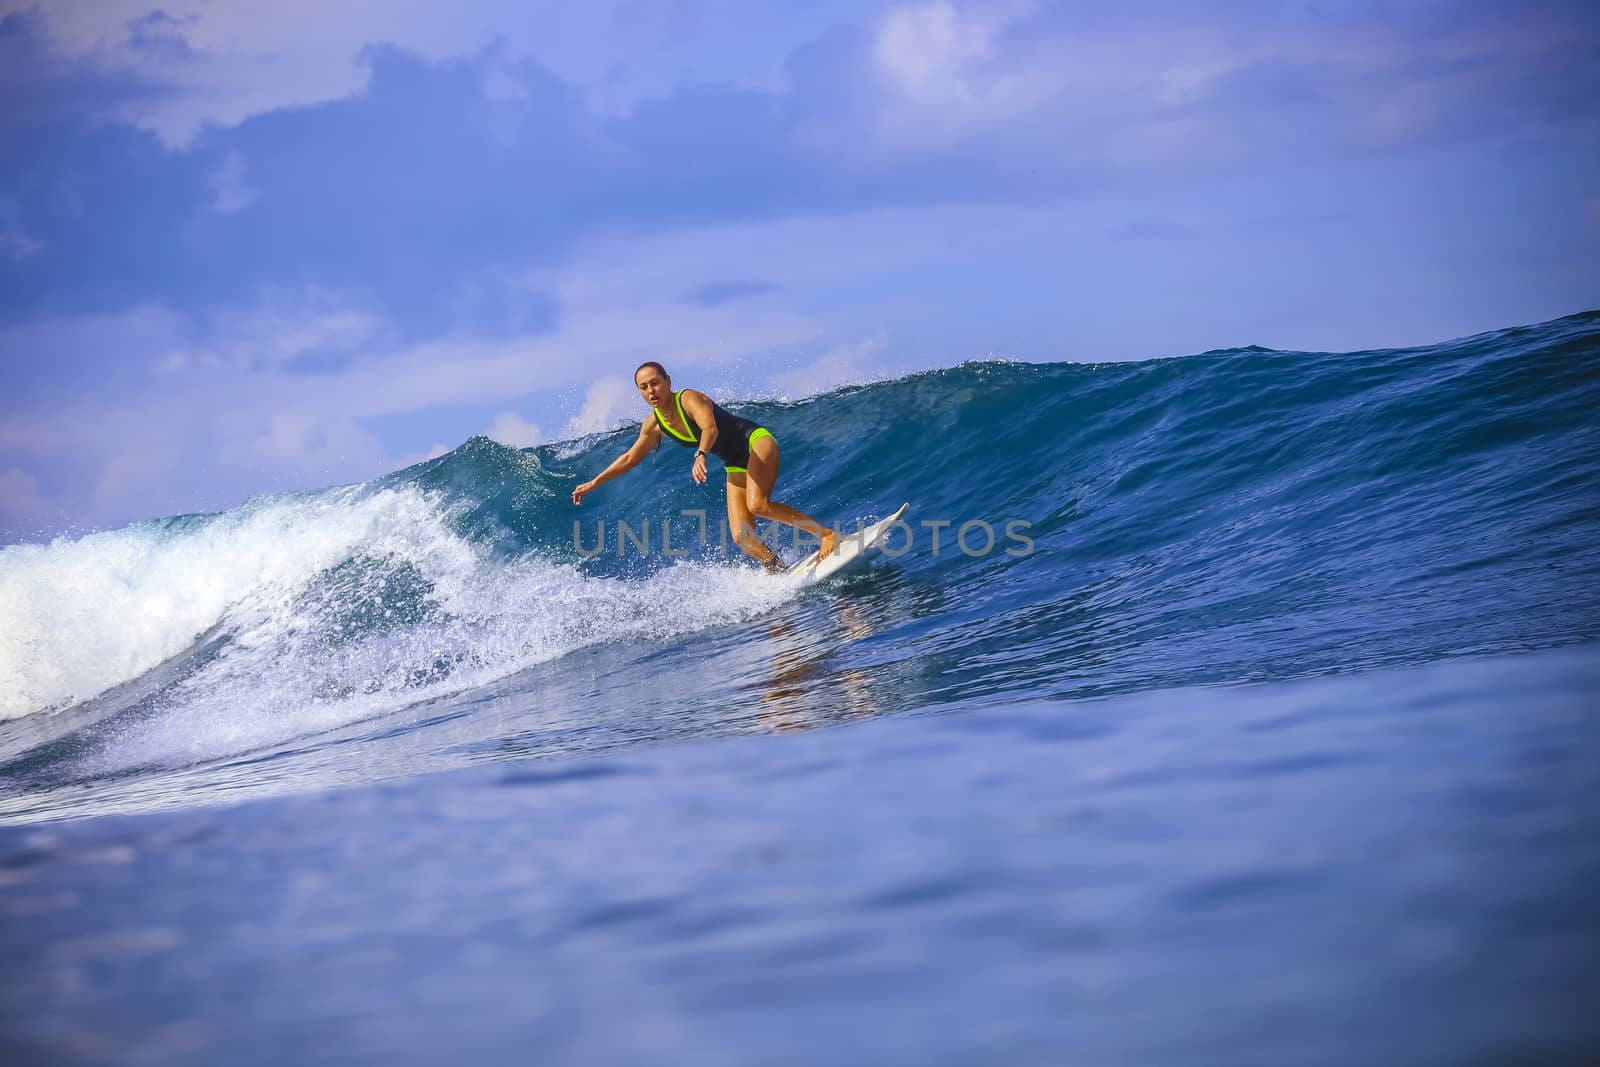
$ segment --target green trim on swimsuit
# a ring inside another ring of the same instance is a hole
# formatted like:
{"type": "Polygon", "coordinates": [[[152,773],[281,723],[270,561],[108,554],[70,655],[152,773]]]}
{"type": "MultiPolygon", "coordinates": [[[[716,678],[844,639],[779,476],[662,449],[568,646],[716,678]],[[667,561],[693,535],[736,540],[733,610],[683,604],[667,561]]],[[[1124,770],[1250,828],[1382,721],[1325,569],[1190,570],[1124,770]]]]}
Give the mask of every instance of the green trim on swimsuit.
{"type": "MultiPolygon", "coordinates": [[[[752,444],[758,439],[763,436],[775,439],[769,430],[764,427],[758,427],[751,431],[747,440],[747,445],[752,444]]],[[[725,470],[730,473],[747,473],[747,468],[743,467],[729,466],[725,466],[725,470]]]]}
{"type": "MultiPolygon", "coordinates": [[[[678,434],[661,416],[660,412],[656,409],[655,414],[659,424],[672,436],[677,440],[689,443],[695,443],[695,438],[691,436],[678,434]]],[[[682,389],[674,392],[677,409],[681,421],[687,430],[690,425],[682,405],[682,389]]]]}

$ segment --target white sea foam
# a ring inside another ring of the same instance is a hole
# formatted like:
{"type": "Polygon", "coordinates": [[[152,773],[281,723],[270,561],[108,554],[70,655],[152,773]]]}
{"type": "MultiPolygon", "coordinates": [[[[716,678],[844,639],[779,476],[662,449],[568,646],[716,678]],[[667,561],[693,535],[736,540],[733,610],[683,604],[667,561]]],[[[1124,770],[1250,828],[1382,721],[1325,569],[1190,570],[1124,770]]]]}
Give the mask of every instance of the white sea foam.
{"type": "Polygon", "coordinates": [[[680,563],[643,582],[585,577],[575,567],[530,555],[510,560],[455,534],[439,504],[414,487],[366,494],[347,488],[308,496],[262,498],[179,531],[148,524],[44,546],[14,546],[0,555],[0,716],[11,718],[82,701],[141,674],[185,650],[214,625],[230,638],[220,652],[159,694],[157,715],[116,745],[116,764],[179,763],[244,751],[376,715],[430,696],[483,683],[589,644],[654,638],[759,614],[794,593],[745,567],[680,563]]]}
{"type": "Polygon", "coordinates": [[[196,521],[186,529],[168,530],[153,522],[46,545],[17,545],[0,552],[0,717],[8,718],[79,702],[140,674],[181,651],[233,609],[250,601],[261,611],[288,600],[316,574],[348,557],[356,545],[384,538],[434,514],[417,495],[381,492],[358,502],[354,490],[342,489],[300,498],[255,498],[234,511],[196,521]]]}

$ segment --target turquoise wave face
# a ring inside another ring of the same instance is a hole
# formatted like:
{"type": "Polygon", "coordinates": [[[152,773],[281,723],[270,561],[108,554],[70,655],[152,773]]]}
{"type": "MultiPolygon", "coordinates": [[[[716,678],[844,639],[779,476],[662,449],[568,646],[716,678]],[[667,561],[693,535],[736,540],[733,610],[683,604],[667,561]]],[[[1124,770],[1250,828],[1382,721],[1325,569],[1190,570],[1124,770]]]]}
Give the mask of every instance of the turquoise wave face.
{"type": "MultiPolygon", "coordinates": [[[[424,703],[449,707],[522,685],[540,701],[608,699],[564,676],[562,664],[578,650],[653,649],[659,671],[687,673],[703,643],[780,637],[806,683],[776,687],[885,712],[1018,694],[1054,699],[1167,686],[1273,679],[1573,643],[1600,635],[1600,312],[1421,349],[1325,354],[1243,349],[1124,365],[970,363],[790,402],[730,403],[774,432],[784,457],[776,498],[847,528],[913,504],[890,556],[804,597],[778,588],[721,541],[721,482],[693,483],[686,451],[666,444],[635,471],[572,506],[570,492],[632,443],[634,428],[520,451],[474,437],[448,455],[360,486],[253,500],[229,513],[160,520],[71,542],[0,550],[0,676],[0,768],[55,777],[69,757],[91,777],[134,765],[207,759],[339,729],[424,703]]],[[[734,709],[749,703],[748,680],[738,673],[696,681],[704,701],[734,709]]]]}

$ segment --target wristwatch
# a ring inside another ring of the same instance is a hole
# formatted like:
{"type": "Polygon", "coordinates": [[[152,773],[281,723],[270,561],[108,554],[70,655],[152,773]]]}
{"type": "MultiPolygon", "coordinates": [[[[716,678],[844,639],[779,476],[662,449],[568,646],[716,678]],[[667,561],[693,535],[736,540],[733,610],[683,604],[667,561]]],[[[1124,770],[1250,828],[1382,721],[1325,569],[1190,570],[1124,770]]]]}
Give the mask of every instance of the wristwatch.
{"type": "Polygon", "coordinates": [[[708,452],[702,449],[696,449],[695,454],[697,457],[702,456],[707,456],[710,454],[708,452]]]}

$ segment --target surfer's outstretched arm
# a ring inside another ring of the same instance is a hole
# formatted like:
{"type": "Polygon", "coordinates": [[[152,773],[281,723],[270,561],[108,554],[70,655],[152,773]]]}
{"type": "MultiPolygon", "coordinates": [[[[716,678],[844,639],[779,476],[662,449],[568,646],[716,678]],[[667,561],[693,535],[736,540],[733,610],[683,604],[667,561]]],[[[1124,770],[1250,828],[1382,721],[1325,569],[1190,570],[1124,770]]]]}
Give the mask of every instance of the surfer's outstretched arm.
{"type": "Polygon", "coordinates": [[[632,469],[654,448],[658,445],[661,438],[661,431],[654,418],[643,421],[638,438],[633,445],[594,478],[577,486],[573,491],[572,500],[575,505],[581,505],[582,497],[599,485],[618,477],[632,469]]]}

